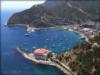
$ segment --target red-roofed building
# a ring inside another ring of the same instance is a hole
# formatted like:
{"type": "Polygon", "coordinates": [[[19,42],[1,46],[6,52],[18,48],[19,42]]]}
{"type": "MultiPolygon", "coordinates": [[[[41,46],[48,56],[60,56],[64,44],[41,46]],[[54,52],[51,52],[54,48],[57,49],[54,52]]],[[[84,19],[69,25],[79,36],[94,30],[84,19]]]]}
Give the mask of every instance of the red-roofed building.
{"type": "Polygon", "coordinates": [[[49,52],[48,50],[42,48],[38,48],[40,49],[35,49],[37,50],[33,51],[33,55],[34,54],[36,59],[45,60],[47,59],[47,56],[49,52]]]}

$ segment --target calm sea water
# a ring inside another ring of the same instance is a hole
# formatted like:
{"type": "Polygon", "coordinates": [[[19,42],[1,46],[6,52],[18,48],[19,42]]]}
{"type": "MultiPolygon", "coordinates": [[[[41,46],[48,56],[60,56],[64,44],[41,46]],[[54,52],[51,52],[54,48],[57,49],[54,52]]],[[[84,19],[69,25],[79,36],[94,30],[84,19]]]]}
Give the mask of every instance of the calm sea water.
{"type": "Polygon", "coordinates": [[[13,13],[17,11],[18,10],[2,10],[2,16],[1,14],[2,19],[1,24],[1,65],[2,63],[1,69],[2,75],[64,75],[63,72],[62,72],[58,69],[54,67],[50,66],[34,64],[34,63],[28,60],[27,60],[20,54],[14,49],[17,47],[22,47],[28,49],[30,51],[31,51],[38,48],[45,48],[58,53],[70,49],[77,44],[81,43],[80,42],[80,38],[78,34],[77,36],[75,33],[60,29],[42,29],[32,33],[27,37],[26,35],[25,37],[26,32],[26,28],[24,27],[13,27],[9,28],[4,26],[4,24],[13,13]]]}

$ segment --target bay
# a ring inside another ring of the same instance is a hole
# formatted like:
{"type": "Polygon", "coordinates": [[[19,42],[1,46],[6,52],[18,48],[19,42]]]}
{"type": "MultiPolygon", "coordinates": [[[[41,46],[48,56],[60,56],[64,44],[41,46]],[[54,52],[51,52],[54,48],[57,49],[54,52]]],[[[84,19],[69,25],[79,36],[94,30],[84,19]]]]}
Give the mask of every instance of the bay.
{"type": "Polygon", "coordinates": [[[29,34],[29,36],[25,36],[26,32],[26,27],[10,27],[12,28],[6,27],[4,25],[6,21],[7,23],[8,18],[14,13],[19,11],[17,10],[14,11],[10,10],[2,10],[1,15],[1,66],[2,64],[1,69],[1,71],[2,75],[64,75],[63,72],[56,68],[51,66],[43,65],[39,65],[32,62],[28,60],[27,60],[18,53],[15,49],[16,47],[20,47],[25,48],[29,51],[31,52],[32,51],[38,48],[45,48],[54,52],[59,53],[63,52],[72,48],[77,44],[79,44],[81,40],[80,39],[79,35],[76,35],[75,33],[61,29],[55,29],[57,28],[49,29],[41,29],[29,34]]]}

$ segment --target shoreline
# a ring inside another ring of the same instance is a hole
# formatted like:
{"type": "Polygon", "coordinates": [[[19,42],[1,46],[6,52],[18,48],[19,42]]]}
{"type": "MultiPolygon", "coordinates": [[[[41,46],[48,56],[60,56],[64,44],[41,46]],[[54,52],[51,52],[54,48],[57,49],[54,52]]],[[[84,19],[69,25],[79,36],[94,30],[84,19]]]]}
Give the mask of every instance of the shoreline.
{"type": "Polygon", "coordinates": [[[22,57],[23,56],[27,59],[32,61],[38,64],[41,64],[53,66],[61,70],[61,72],[62,70],[64,74],[67,75],[75,75],[71,70],[69,67],[64,64],[59,62],[59,61],[54,62],[55,60],[52,59],[52,60],[49,59],[48,61],[40,60],[38,60],[33,57],[34,55],[31,53],[28,54],[23,51],[19,48],[16,48],[16,49],[21,55],[22,53],[22,57]],[[57,62],[58,62],[60,63],[58,64],[57,62]]]}
{"type": "MultiPolygon", "coordinates": [[[[24,53],[24,54],[19,51],[25,58],[30,60],[39,64],[42,64],[54,66],[56,67],[62,71],[67,75],[74,75],[76,74],[72,74],[68,71],[67,71],[58,64],[57,63],[55,64],[54,62],[50,61],[46,62],[48,61],[44,62],[46,61],[40,61],[34,60],[28,56],[26,56],[28,55],[24,53]],[[69,73],[68,74],[68,72],[69,72],[69,73]]],[[[59,29],[60,28],[61,28],[65,30],[71,31],[76,33],[80,35],[82,39],[83,37],[85,41],[89,43],[92,43],[89,41],[89,37],[84,33],[86,32],[82,32],[80,31],[84,31],[79,28],[79,30],[75,30],[74,28],[63,26],[58,26],[59,29]]],[[[47,27],[45,28],[33,28],[36,29],[43,29],[52,28],[58,28],[55,27],[47,27]]],[[[32,28],[31,26],[30,28],[32,28]]],[[[88,32],[87,31],[87,33],[88,33],[88,32]]],[[[67,66],[66,65],[66,67],[67,67],[67,66]]],[[[71,70],[71,72],[72,72],[72,71],[71,70]]]]}
{"type": "MultiPolygon", "coordinates": [[[[26,30],[28,33],[35,32],[35,30],[46,29],[51,28],[49,29],[55,28],[59,28],[70,31],[74,32],[80,35],[81,37],[82,38],[86,38],[84,37],[88,38],[82,33],[77,31],[72,28],[70,28],[66,26],[58,26],[52,27],[54,26],[50,27],[43,27],[45,28],[41,27],[36,28],[38,27],[31,27],[27,24],[14,24],[14,25],[15,26],[23,26],[27,28],[26,30]]],[[[13,24],[10,24],[12,25],[13,25],[13,24]]],[[[5,26],[7,26],[6,24],[5,26]]],[[[10,27],[9,25],[8,27],[10,27]]],[[[13,26],[11,26],[12,28],[13,26]]]]}

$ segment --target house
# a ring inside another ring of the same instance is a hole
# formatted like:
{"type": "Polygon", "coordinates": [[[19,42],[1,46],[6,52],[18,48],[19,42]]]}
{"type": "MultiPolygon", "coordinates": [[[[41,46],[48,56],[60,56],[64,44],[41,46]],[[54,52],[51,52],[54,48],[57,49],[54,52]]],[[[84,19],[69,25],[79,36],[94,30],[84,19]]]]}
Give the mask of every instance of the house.
{"type": "Polygon", "coordinates": [[[33,53],[36,59],[41,60],[46,60],[47,58],[47,56],[49,52],[48,50],[42,48],[38,48],[40,49],[35,49],[37,50],[33,51],[33,53]]]}

